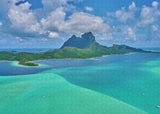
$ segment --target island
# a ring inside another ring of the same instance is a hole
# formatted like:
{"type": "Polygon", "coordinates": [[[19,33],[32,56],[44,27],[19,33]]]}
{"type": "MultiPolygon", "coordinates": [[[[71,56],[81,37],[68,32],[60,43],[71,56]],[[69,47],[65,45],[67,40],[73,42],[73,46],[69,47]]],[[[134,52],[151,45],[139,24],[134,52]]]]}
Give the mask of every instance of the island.
{"type": "Polygon", "coordinates": [[[19,64],[27,66],[38,66],[38,64],[32,63],[28,61],[31,61],[39,60],[56,59],[86,59],[90,58],[101,57],[105,55],[122,54],[130,53],[135,52],[144,53],[149,52],[151,51],[147,51],[140,49],[135,48],[125,45],[117,45],[115,44],[111,47],[104,46],[98,43],[95,39],[95,37],[92,32],[87,32],[89,33],[85,33],[80,37],[78,37],[74,35],[65,42],[60,49],[52,50],[46,52],[40,53],[32,53],[22,52],[18,53],[8,52],[4,51],[0,52],[0,60],[9,61],[19,61],[19,64]]]}
{"type": "Polygon", "coordinates": [[[39,66],[39,64],[34,63],[30,62],[20,61],[19,62],[18,64],[26,66],[39,66]]]}

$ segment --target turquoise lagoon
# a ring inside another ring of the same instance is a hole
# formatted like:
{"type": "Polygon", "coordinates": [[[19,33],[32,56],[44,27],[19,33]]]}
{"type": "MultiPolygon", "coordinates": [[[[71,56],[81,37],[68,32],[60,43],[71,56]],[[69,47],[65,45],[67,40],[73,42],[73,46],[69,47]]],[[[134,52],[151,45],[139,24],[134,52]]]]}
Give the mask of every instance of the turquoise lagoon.
{"type": "Polygon", "coordinates": [[[133,54],[104,56],[104,57],[92,59],[79,59],[57,60],[53,60],[35,61],[35,63],[44,64],[48,67],[21,67],[13,64],[13,62],[0,62],[0,113],[2,114],[31,113],[36,113],[37,111],[43,114],[46,113],[55,113],[59,114],[64,113],[73,114],[77,113],[78,114],[99,114],[129,114],[139,114],[143,113],[156,114],[160,114],[160,108],[156,108],[157,105],[160,105],[160,54],[156,53],[131,53],[133,54]]]}

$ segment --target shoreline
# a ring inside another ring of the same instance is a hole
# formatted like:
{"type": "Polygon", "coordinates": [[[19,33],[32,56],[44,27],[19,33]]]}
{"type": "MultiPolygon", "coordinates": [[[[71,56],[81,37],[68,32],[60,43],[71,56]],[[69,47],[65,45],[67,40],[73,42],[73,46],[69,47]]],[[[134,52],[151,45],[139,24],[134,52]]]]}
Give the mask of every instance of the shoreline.
{"type": "Polygon", "coordinates": [[[38,66],[27,66],[19,64],[19,61],[7,61],[12,63],[10,64],[13,66],[19,67],[32,68],[47,68],[51,66],[43,64],[38,64],[38,66]]]}
{"type": "MultiPolygon", "coordinates": [[[[122,54],[117,54],[103,55],[98,57],[84,58],[60,58],[46,59],[39,59],[30,61],[26,61],[28,62],[35,63],[33,62],[39,61],[52,60],[77,60],[75,59],[80,60],[93,60],[98,58],[110,56],[115,55],[126,55],[138,53],[138,52],[131,52],[122,54]]],[[[37,68],[38,67],[42,67],[43,65],[38,64],[38,66],[28,66],[20,64],[19,65],[19,61],[13,60],[15,61],[5,60],[0,60],[0,62],[18,62],[19,67],[20,66],[27,67],[33,67],[37,68]]],[[[139,53],[140,53],[141,52],[139,52],[139,53]]],[[[36,64],[37,64],[37,63],[36,62],[36,64]]],[[[45,65],[44,64],[44,66],[45,66],[45,65]]]]}
{"type": "MultiPolygon", "coordinates": [[[[33,62],[34,63],[35,61],[43,61],[44,60],[45,61],[45,60],[70,60],[73,59],[73,60],[79,59],[79,60],[83,60],[86,59],[86,60],[88,59],[89,60],[89,59],[96,59],[96,58],[106,57],[106,56],[112,56],[112,55],[128,55],[128,54],[133,54],[138,52],[135,52],[133,53],[131,52],[131,53],[125,53],[125,54],[110,54],[110,55],[103,55],[99,57],[91,57],[91,58],[53,58],[53,59],[37,59],[38,60],[28,61],[28,62],[33,62]]],[[[15,61],[10,61],[10,60],[0,60],[0,62],[20,62],[15,60],[15,61]]],[[[25,65],[22,65],[22,66],[25,66],[25,65]]],[[[21,65],[21,64],[20,65],[21,65]]]]}

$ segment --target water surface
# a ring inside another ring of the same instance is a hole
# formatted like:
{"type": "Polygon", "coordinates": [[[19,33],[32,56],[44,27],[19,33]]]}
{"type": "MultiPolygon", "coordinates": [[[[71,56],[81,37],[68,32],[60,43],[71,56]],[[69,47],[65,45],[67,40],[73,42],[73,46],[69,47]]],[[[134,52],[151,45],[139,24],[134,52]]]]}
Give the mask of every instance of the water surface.
{"type": "Polygon", "coordinates": [[[45,64],[51,66],[48,68],[24,68],[16,66],[11,66],[10,62],[4,62],[0,63],[0,67],[4,70],[0,70],[0,76],[8,76],[17,74],[21,74],[26,73],[24,74],[46,73],[50,73],[57,74],[64,78],[68,81],[72,83],[81,87],[89,89],[103,94],[112,97],[143,110],[152,114],[160,114],[160,109],[156,108],[156,105],[160,105],[160,97],[159,99],[160,91],[160,54],[152,53],[132,53],[134,54],[119,55],[115,55],[107,56],[99,58],[91,59],[81,59],[75,60],[77,59],[63,60],[52,60],[36,61],[36,63],[45,64]]]}

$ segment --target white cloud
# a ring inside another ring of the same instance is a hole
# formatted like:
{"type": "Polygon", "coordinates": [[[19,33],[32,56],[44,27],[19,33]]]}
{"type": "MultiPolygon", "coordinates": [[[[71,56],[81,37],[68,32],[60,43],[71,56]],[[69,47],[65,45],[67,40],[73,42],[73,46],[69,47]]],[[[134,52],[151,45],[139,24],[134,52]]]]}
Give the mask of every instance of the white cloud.
{"type": "Polygon", "coordinates": [[[10,8],[12,6],[16,3],[20,1],[25,1],[23,0],[0,0],[0,13],[2,14],[6,14],[10,8]]]}
{"type": "MultiPolygon", "coordinates": [[[[104,33],[110,29],[109,25],[107,24],[103,18],[90,14],[82,12],[75,12],[70,15],[71,16],[66,17],[66,9],[67,8],[62,5],[67,5],[67,2],[73,0],[47,0],[49,1],[42,0],[45,9],[46,8],[48,7],[48,9],[53,6],[54,8],[53,10],[47,13],[44,18],[43,14],[37,18],[37,12],[31,9],[31,5],[29,2],[25,2],[18,5],[15,4],[21,0],[9,0],[9,3],[3,0],[0,3],[4,2],[5,6],[7,6],[6,17],[6,23],[8,28],[7,29],[7,34],[16,35],[14,36],[21,37],[31,37],[35,36],[39,37],[43,36],[44,37],[56,38],[61,36],[61,34],[79,34],[90,31],[96,33],[104,33]],[[61,7],[57,7],[57,5],[59,6],[61,7]]],[[[89,9],[90,11],[93,9],[89,9]]]]}
{"type": "Polygon", "coordinates": [[[49,38],[58,38],[59,36],[59,34],[55,32],[49,32],[49,38]]]}
{"type": "Polygon", "coordinates": [[[49,30],[53,32],[60,32],[74,34],[72,33],[80,34],[82,33],[91,31],[95,33],[103,33],[107,31],[108,31],[109,27],[104,21],[101,17],[96,16],[86,13],[82,12],[78,12],[74,13],[70,16],[69,16],[67,20],[65,20],[66,14],[63,9],[64,8],[57,8],[55,11],[51,12],[49,16],[47,18],[43,18],[41,21],[41,23],[44,29],[49,30]]]}
{"type": "Polygon", "coordinates": [[[27,2],[26,2],[22,4],[21,4],[17,6],[18,5],[13,4],[13,6],[11,6],[8,13],[8,17],[11,23],[11,27],[18,30],[22,32],[35,33],[35,32],[40,33],[42,32],[40,28],[41,28],[39,23],[38,23],[34,14],[30,9],[31,6],[32,5],[27,2]]]}
{"type": "Polygon", "coordinates": [[[52,8],[52,10],[55,9],[60,6],[63,5],[67,4],[67,0],[42,0],[42,5],[43,3],[44,8],[52,8]]]}
{"type": "Polygon", "coordinates": [[[4,25],[2,24],[4,23],[0,22],[0,26],[4,25]]]}
{"type": "Polygon", "coordinates": [[[73,13],[65,23],[63,27],[60,28],[62,29],[60,30],[65,31],[69,33],[80,33],[78,34],[82,33],[92,31],[90,32],[98,33],[102,33],[107,32],[110,28],[107,23],[103,22],[105,21],[100,17],[86,13],[82,12],[75,12],[77,13],[73,13]]]}
{"type": "Polygon", "coordinates": [[[156,25],[152,25],[152,29],[154,32],[158,30],[158,27],[156,25]]]}
{"type": "Polygon", "coordinates": [[[136,10],[136,7],[135,2],[132,2],[132,3],[129,7],[130,12],[132,10],[136,10]]]}
{"type": "Polygon", "coordinates": [[[158,3],[157,2],[153,2],[152,5],[152,7],[143,6],[142,11],[141,9],[140,20],[137,24],[139,27],[145,27],[151,24],[152,24],[157,21],[159,16],[160,16],[160,10],[157,9],[158,5],[158,3]]]}
{"type": "MultiPolygon", "coordinates": [[[[135,22],[137,21],[137,25],[140,27],[146,27],[148,30],[157,31],[158,34],[159,27],[158,23],[160,15],[159,4],[157,1],[152,2],[152,7],[143,6],[140,15],[139,21],[135,19],[135,13],[140,14],[135,12],[141,10],[137,10],[136,5],[134,2],[125,9],[125,8],[118,10],[110,15],[117,18],[122,23],[118,23],[118,28],[113,28],[108,25],[106,17],[102,17],[87,13],[77,11],[72,3],[76,1],[72,0],[42,0],[43,8],[37,10],[31,8],[31,4],[28,2],[21,3],[19,6],[14,4],[22,0],[0,0],[0,11],[1,15],[6,15],[5,21],[0,22],[0,32],[7,28],[5,32],[6,34],[10,34],[21,38],[26,37],[31,37],[36,36],[42,38],[62,38],[63,35],[77,34],[81,34],[90,31],[94,33],[103,36],[98,38],[101,40],[107,40],[122,39],[136,41],[136,33],[138,29],[135,22]],[[121,25],[125,27],[124,23],[126,22],[128,26],[122,29],[121,30],[121,25]],[[134,20],[133,23],[127,23],[130,20],[134,20]],[[135,27],[131,27],[130,25],[134,26],[132,25],[135,24],[135,27]],[[149,25],[149,29],[145,26],[149,25]],[[69,4],[68,1],[73,1],[69,4]],[[72,8],[75,11],[71,11],[72,8]]],[[[86,6],[85,9],[86,11],[90,12],[94,10],[93,8],[86,6]]],[[[115,18],[111,18],[113,23],[114,25],[115,18]]],[[[139,17],[136,15],[137,19],[139,17]]]]}
{"type": "MultiPolygon", "coordinates": [[[[18,5],[16,5],[16,3],[22,1],[26,1],[24,0],[11,0],[5,1],[7,0],[1,0],[0,3],[0,7],[1,12],[0,10],[1,15],[3,12],[6,16],[6,23],[8,27],[7,30],[8,33],[16,36],[16,35],[20,36],[19,35],[23,36],[24,34],[24,37],[28,35],[28,37],[37,36],[44,36],[48,35],[48,33],[47,31],[57,32],[59,28],[58,26],[61,25],[64,20],[66,15],[64,11],[65,10],[63,9],[68,10],[70,9],[66,7],[63,8],[58,6],[68,5],[67,2],[73,0],[42,0],[43,6],[44,6],[42,9],[36,10],[35,11],[30,9],[31,8],[31,4],[29,2],[25,2],[18,5]],[[45,15],[44,16],[43,11],[51,11],[51,14],[46,18],[42,18],[47,15],[45,15]],[[56,10],[54,9],[57,7],[58,7],[56,10]],[[42,13],[39,12],[42,11],[42,13]],[[2,11],[3,10],[5,11],[2,11]]],[[[53,36],[52,33],[47,37],[52,36],[53,36]]],[[[70,6],[74,7],[75,6],[69,5],[70,6]]],[[[56,37],[58,36],[57,34],[56,37]]]]}
{"type": "Polygon", "coordinates": [[[126,20],[133,19],[134,19],[135,16],[136,6],[134,2],[132,2],[132,3],[129,7],[129,11],[125,11],[125,10],[123,7],[121,10],[117,10],[115,14],[114,13],[115,16],[120,22],[125,23],[128,21],[126,20]]]}
{"type": "Polygon", "coordinates": [[[61,26],[64,26],[64,22],[66,14],[64,11],[65,10],[61,7],[59,8],[58,8],[52,12],[50,14],[47,18],[43,18],[41,19],[41,23],[44,29],[46,30],[55,31],[59,31],[60,28],[61,30],[61,26]]]}
{"type": "Polygon", "coordinates": [[[90,12],[94,10],[94,9],[88,6],[87,7],[86,5],[85,10],[90,12]]]}
{"type": "Polygon", "coordinates": [[[158,8],[158,4],[160,4],[156,1],[154,1],[153,0],[152,5],[154,8],[158,8]]]}
{"type": "Polygon", "coordinates": [[[75,1],[73,0],[42,0],[42,3],[45,11],[52,11],[58,8],[58,7],[65,6],[70,6],[68,3],[68,1],[75,1]]]}
{"type": "Polygon", "coordinates": [[[127,26],[123,32],[124,36],[125,34],[125,39],[128,40],[136,41],[137,40],[136,37],[135,30],[132,28],[128,26],[127,26]]]}

